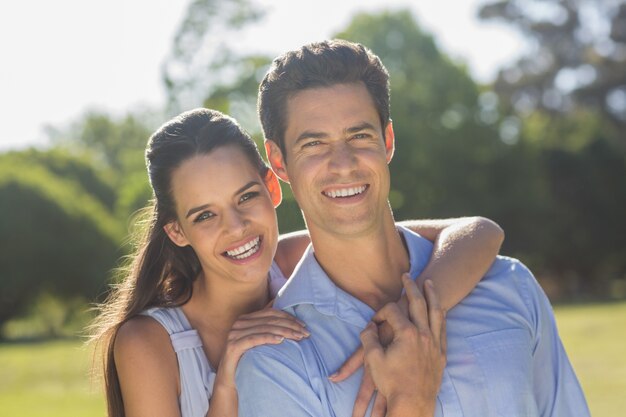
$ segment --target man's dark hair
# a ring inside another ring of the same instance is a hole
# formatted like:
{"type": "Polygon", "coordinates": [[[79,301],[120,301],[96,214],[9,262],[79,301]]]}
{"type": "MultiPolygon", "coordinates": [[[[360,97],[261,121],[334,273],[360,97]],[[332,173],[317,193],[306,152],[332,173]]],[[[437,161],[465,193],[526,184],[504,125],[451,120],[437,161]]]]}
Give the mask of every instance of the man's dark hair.
{"type": "Polygon", "coordinates": [[[258,99],[258,111],[265,138],[276,142],[285,156],[285,136],[288,99],[300,91],[320,87],[328,87],[338,84],[363,82],[372,98],[380,119],[383,134],[390,117],[389,74],[379,58],[370,50],[361,44],[342,40],[329,40],[305,45],[298,49],[287,52],[276,58],[260,85],[258,99]]]}

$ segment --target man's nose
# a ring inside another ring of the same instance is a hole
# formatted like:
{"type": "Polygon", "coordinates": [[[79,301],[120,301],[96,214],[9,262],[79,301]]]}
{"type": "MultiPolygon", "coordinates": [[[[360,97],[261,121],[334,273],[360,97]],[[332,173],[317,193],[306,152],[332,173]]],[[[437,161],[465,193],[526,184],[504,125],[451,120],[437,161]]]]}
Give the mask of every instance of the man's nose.
{"type": "Polygon", "coordinates": [[[330,157],[328,165],[329,170],[336,173],[348,173],[354,170],[357,165],[357,159],[353,149],[346,143],[342,142],[343,143],[334,144],[331,148],[330,153],[330,157]]]}

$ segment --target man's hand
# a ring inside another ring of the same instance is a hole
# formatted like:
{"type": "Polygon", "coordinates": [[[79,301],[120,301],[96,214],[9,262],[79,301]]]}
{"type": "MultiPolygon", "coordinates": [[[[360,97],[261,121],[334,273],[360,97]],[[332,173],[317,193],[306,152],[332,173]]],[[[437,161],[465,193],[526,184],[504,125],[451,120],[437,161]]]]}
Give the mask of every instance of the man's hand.
{"type": "Polygon", "coordinates": [[[372,321],[360,335],[364,349],[365,366],[378,390],[378,395],[384,397],[387,403],[387,417],[410,415],[430,416],[434,414],[436,396],[439,390],[446,361],[446,341],[444,312],[441,308],[431,282],[427,281],[425,285],[426,300],[422,295],[415,284],[406,274],[402,277],[408,301],[409,313],[408,319],[396,303],[389,303],[376,313],[372,321]],[[386,349],[381,345],[376,324],[388,323],[393,332],[393,339],[386,349]]]}

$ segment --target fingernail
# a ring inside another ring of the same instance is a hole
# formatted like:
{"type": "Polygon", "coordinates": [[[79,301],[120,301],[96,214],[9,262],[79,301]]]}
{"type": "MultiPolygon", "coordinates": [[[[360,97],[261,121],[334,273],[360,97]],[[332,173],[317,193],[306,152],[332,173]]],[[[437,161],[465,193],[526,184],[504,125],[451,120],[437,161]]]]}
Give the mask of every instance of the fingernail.
{"type": "Polygon", "coordinates": [[[275,336],[275,340],[276,339],[278,343],[280,343],[284,341],[285,337],[281,336],[275,336]]]}
{"type": "Polygon", "coordinates": [[[333,373],[332,375],[328,376],[328,379],[332,380],[338,377],[339,373],[337,372],[333,373]]]}
{"type": "Polygon", "coordinates": [[[306,327],[306,323],[300,320],[296,319],[297,323],[299,323],[301,326],[306,327]]]}

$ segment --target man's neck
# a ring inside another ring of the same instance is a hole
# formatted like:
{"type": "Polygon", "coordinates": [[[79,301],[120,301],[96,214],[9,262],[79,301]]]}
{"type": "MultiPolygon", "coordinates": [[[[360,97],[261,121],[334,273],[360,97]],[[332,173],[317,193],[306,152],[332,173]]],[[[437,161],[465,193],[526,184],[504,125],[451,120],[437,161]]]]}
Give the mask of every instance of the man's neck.
{"type": "Polygon", "coordinates": [[[340,288],[377,310],[390,301],[396,301],[400,296],[402,288],[401,274],[409,271],[410,266],[408,253],[403,240],[397,229],[390,212],[389,217],[380,223],[380,227],[366,234],[351,237],[338,236],[322,230],[310,230],[315,256],[318,262],[332,281],[340,288]]]}

